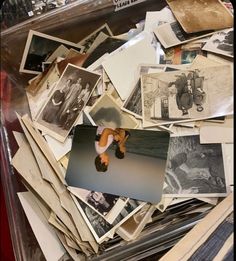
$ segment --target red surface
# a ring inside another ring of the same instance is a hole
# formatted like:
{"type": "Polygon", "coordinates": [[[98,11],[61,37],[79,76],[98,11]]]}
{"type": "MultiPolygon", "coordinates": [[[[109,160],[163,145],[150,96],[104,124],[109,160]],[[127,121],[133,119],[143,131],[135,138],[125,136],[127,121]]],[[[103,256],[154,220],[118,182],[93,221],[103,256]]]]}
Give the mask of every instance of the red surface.
{"type": "MultiPolygon", "coordinates": [[[[12,245],[7,215],[5,201],[2,184],[0,177],[0,260],[3,261],[15,261],[12,245]]],[[[0,77],[1,75],[0,90],[1,88],[0,97],[1,104],[4,99],[4,97],[11,97],[7,95],[10,94],[5,92],[4,92],[3,88],[4,88],[7,78],[5,73],[1,72],[0,77]]],[[[1,166],[2,159],[2,155],[0,155],[0,164],[1,166]]],[[[2,165],[1,167],[1,172],[2,170],[2,165]]]]}
{"type": "Polygon", "coordinates": [[[10,234],[9,227],[6,210],[5,201],[2,187],[2,183],[1,182],[0,191],[0,260],[3,261],[15,261],[10,234]]]}

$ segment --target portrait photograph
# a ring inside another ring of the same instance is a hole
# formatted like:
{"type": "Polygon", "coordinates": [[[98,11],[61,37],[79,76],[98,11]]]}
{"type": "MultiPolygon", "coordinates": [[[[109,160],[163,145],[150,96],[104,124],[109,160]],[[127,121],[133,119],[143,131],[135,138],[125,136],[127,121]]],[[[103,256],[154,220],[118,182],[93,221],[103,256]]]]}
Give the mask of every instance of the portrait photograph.
{"type": "Polygon", "coordinates": [[[63,44],[63,46],[69,49],[72,48],[80,52],[84,51],[81,45],[70,42],[56,37],[50,36],[46,34],[30,30],[28,36],[23,55],[20,67],[20,72],[23,72],[33,74],[38,74],[43,71],[42,64],[42,63],[47,61],[47,60],[53,53],[56,50],[63,44]]]}
{"type": "Polygon", "coordinates": [[[122,196],[147,202],[157,203],[161,200],[166,164],[167,154],[169,142],[169,133],[164,131],[147,131],[135,129],[109,128],[98,126],[83,126],[79,125],[75,127],[74,138],[72,144],[72,149],[65,178],[68,186],[81,188],[93,191],[122,196]]]}
{"type": "Polygon", "coordinates": [[[203,48],[203,50],[218,54],[219,54],[232,58],[234,57],[234,32],[233,28],[232,28],[225,30],[215,33],[206,43],[203,48]]]}
{"type": "Polygon", "coordinates": [[[35,123],[39,129],[52,136],[62,142],[65,140],[74,124],[80,116],[82,111],[89,99],[101,76],[98,74],[88,71],[85,69],[75,66],[71,64],[68,64],[65,70],[57,83],[56,87],[51,94],[45,104],[38,116],[35,123]]]}
{"type": "Polygon", "coordinates": [[[230,66],[226,65],[190,70],[181,70],[140,76],[142,80],[141,84],[143,117],[143,126],[147,127],[177,122],[191,121],[193,119],[204,119],[218,116],[229,115],[233,113],[232,88],[232,80],[230,66]]]}
{"type": "Polygon", "coordinates": [[[168,154],[165,182],[168,185],[163,189],[163,193],[165,196],[190,197],[195,196],[204,197],[224,197],[227,193],[227,176],[225,172],[224,157],[222,150],[222,146],[220,143],[216,144],[200,144],[200,139],[199,135],[189,135],[187,136],[178,136],[170,138],[170,144],[168,154]]]}

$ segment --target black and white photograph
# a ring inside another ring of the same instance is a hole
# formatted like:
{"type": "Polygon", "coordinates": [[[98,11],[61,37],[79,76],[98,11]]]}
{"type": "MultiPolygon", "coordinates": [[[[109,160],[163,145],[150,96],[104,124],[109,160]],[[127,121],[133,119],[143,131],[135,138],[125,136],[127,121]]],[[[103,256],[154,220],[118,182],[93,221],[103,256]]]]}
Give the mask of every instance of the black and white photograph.
{"type": "Polygon", "coordinates": [[[211,35],[215,32],[213,31],[206,31],[197,33],[193,33],[189,34],[184,31],[178,22],[173,22],[171,23],[166,23],[159,26],[153,31],[155,35],[163,46],[164,48],[168,48],[182,44],[198,39],[211,35]]]}
{"type": "Polygon", "coordinates": [[[105,24],[103,25],[97,29],[85,38],[79,42],[80,45],[84,47],[83,52],[86,53],[89,49],[96,39],[97,37],[101,32],[109,36],[113,36],[113,34],[111,30],[107,24],[105,24]]]}
{"type": "Polygon", "coordinates": [[[82,111],[89,99],[101,76],[98,74],[88,71],[85,69],[75,66],[69,63],[66,68],[58,82],[54,90],[51,94],[48,100],[45,104],[38,116],[35,123],[39,129],[52,136],[62,142],[65,140],[74,124],[80,116],[82,111]]]}
{"type": "Polygon", "coordinates": [[[115,128],[119,127],[124,128],[135,128],[139,125],[138,124],[137,120],[133,116],[126,112],[122,111],[120,107],[112,96],[105,93],[106,94],[103,94],[91,108],[89,112],[89,114],[93,120],[96,124],[98,126],[115,127],[115,128]]]}
{"type": "Polygon", "coordinates": [[[166,186],[163,191],[163,195],[173,197],[173,196],[182,197],[216,197],[224,197],[227,193],[227,174],[225,173],[224,156],[221,144],[200,144],[200,139],[199,135],[190,135],[186,136],[179,136],[171,137],[169,146],[167,164],[165,179],[166,186]]]}
{"type": "Polygon", "coordinates": [[[57,48],[63,44],[68,49],[72,48],[80,52],[84,51],[83,50],[83,46],[56,37],[50,36],[46,34],[30,30],[28,36],[20,66],[20,72],[28,73],[33,74],[40,74],[41,71],[42,73],[42,63],[46,61],[53,53],[57,48]]]}
{"type": "Polygon", "coordinates": [[[110,194],[99,192],[84,189],[73,187],[68,187],[68,189],[71,193],[77,197],[85,203],[91,208],[106,219],[107,222],[111,223],[112,223],[122,209],[123,209],[128,200],[128,198],[118,196],[110,194]],[[114,220],[111,222],[110,221],[110,220],[114,220]]]}
{"type": "Polygon", "coordinates": [[[143,125],[143,126],[148,127],[178,122],[192,121],[192,119],[204,119],[213,117],[233,114],[233,103],[232,80],[230,66],[226,65],[189,70],[181,70],[170,72],[166,72],[141,76],[142,92],[143,125]]]}
{"type": "Polygon", "coordinates": [[[153,65],[149,64],[151,65],[140,65],[139,70],[138,68],[139,74],[139,79],[137,79],[137,82],[134,87],[133,90],[128,98],[127,98],[122,107],[122,110],[126,111],[132,114],[136,117],[138,118],[142,118],[142,109],[141,90],[141,86],[140,75],[149,73],[149,71],[154,72],[163,72],[165,68],[165,66],[163,65],[153,65]]]}
{"type": "Polygon", "coordinates": [[[233,42],[234,36],[234,32],[233,28],[225,30],[216,33],[209,39],[205,45],[204,44],[203,50],[222,55],[233,58],[234,56],[234,47],[233,42]]]}
{"type": "Polygon", "coordinates": [[[130,217],[139,211],[146,203],[144,202],[139,201],[131,199],[127,202],[125,206],[117,217],[112,224],[110,224],[101,216],[91,208],[78,198],[74,199],[74,200],[78,208],[85,220],[89,228],[94,236],[96,240],[99,244],[106,240],[107,236],[108,237],[112,238],[114,234],[116,229],[121,225],[130,217]]]}
{"type": "Polygon", "coordinates": [[[67,170],[65,178],[68,186],[73,187],[81,188],[92,191],[96,191],[126,197],[156,204],[161,200],[163,187],[166,164],[169,141],[169,133],[165,131],[156,131],[132,129],[114,128],[110,128],[99,126],[91,126],[77,125],[74,130],[74,136],[67,170]]]}

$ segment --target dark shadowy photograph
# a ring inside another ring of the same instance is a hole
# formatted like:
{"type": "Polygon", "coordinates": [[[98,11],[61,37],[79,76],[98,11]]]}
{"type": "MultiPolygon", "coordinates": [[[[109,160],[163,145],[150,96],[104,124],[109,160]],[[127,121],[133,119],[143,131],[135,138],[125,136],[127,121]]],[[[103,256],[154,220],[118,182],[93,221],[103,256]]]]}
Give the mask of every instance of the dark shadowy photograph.
{"type": "Polygon", "coordinates": [[[207,196],[214,194],[218,196],[226,196],[226,177],[223,158],[222,148],[221,144],[200,144],[200,140],[199,135],[193,135],[189,136],[170,137],[170,141],[165,179],[165,183],[167,184],[163,191],[164,194],[170,194],[186,197],[190,195],[207,196]]]}
{"type": "Polygon", "coordinates": [[[75,129],[74,137],[66,177],[67,184],[72,187],[76,187],[99,192],[123,196],[148,202],[157,203],[161,200],[164,179],[169,141],[169,133],[162,131],[149,131],[130,129],[97,127],[77,125],[75,129]]]}
{"type": "Polygon", "coordinates": [[[100,78],[100,74],[93,73],[82,68],[69,64],[66,68],[63,74],[57,84],[49,99],[46,103],[38,117],[36,122],[37,122],[39,129],[40,129],[60,140],[64,140],[76,121],[80,115],[83,109],[87,103],[97,83],[100,78]]]}
{"type": "Polygon", "coordinates": [[[22,72],[37,74],[38,74],[43,71],[42,64],[42,63],[47,61],[47,60],[56,49],[62,44],[68,49],[72,48],[80,52],[83,50],[83,47],[78,44],[73,43],[56,37],[51,36],[31,30],[30,31],[27,40],[21,63],[20,70],[22,72]]]}

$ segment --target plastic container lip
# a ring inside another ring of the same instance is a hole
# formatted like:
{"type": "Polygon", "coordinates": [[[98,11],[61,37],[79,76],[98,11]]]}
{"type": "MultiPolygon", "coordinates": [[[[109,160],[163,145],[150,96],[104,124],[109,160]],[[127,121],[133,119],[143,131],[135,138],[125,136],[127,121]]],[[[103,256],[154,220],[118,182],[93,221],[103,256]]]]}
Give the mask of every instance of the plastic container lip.
{"type": "Polygon", "coordinates": [[[47,20],[48,18],[51,22],[56,16],[55,23],[57,27],[58,25],[58,20],[60,20],[60,22],[68,22],[78,18],[79,16],[83,16],[87,14],[91,13],[95,11],[97,12],[103,10],[103,11],[108,10],[105,12],[111,12],[112,9],[114,9],[114,5],[112,0],[78,0],[76,1],[71,3],[63,6],[59,8],[51,10],[38,16],[33,16],[33,17],[26,20],[10,27],[2,30],[1,35],[1,37],[11,34],[18,31],[20,29],[26,28],[29,29],[29,27],[35,26],[35,24],[39,24],[47,20]]]}

